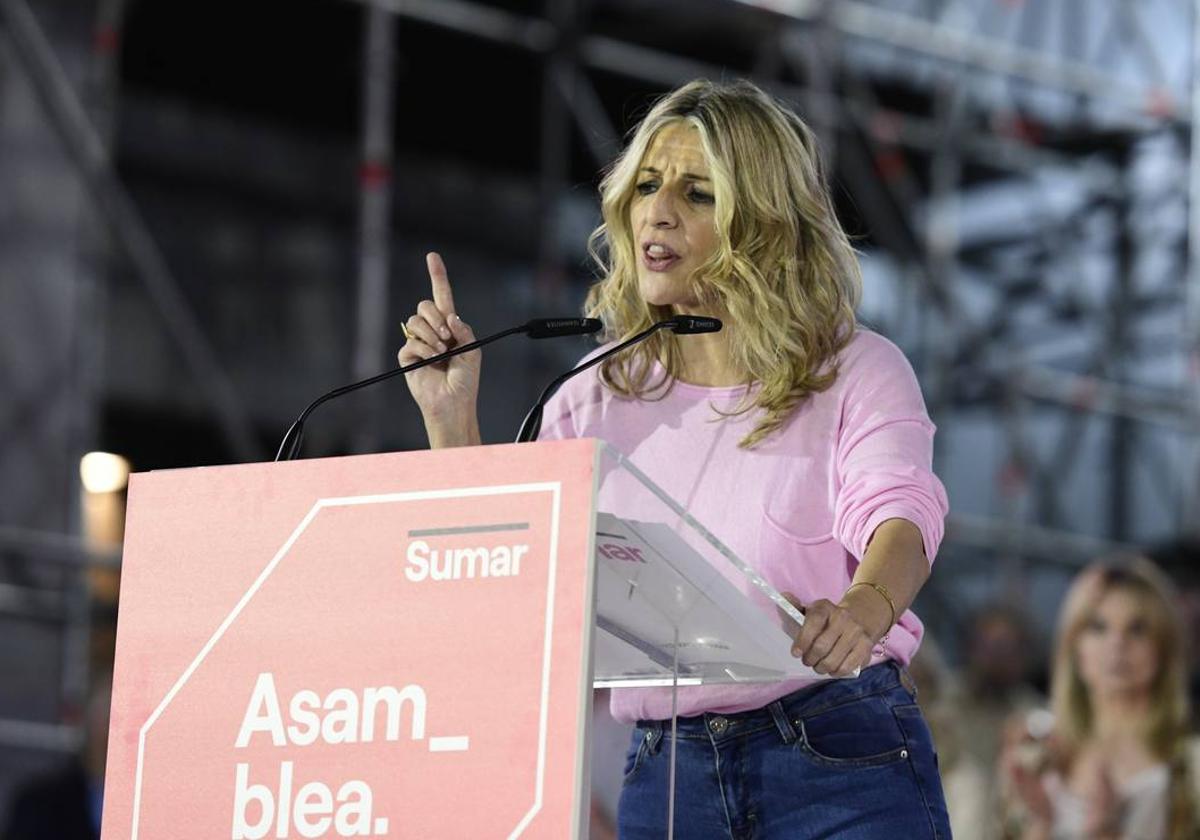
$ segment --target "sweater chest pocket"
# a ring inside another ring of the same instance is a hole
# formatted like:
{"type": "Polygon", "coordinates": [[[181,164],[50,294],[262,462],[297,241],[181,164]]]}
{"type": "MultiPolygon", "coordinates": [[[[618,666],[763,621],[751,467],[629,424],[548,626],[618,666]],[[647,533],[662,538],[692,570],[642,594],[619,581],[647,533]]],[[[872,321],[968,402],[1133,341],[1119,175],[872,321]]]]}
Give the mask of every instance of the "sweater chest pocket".
{"type": "Polygon", "coordinates": [[[822,463],[811,458],[793,458],[770,478],[765,487],[768,491],[762,502],[762,514],[757,541],[757,563],[764,576],[777,590],[790,593],[806,604],[816,599],[825,598],[836,601],[844,590],[848,572],[848,554],[834,534],[834,519],[827,473],[822,463]]]}
{"type": "Polygon", "coordinates": [[[825,465],[811,456],[796,456],[788,458],[772,470],[765,486],[762,507],[767,526],[785,538],[800,545],[817,545],[832,540],[834,520],[831,486],[825,465]]]}

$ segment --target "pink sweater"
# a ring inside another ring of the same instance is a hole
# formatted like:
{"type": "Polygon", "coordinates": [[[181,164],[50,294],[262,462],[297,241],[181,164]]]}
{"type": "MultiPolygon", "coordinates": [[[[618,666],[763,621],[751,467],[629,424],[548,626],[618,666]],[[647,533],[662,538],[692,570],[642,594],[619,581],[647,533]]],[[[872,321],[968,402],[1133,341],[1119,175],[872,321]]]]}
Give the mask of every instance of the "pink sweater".
{"type": "MultiPolygon", "coordinates": [[[[750,450],[738,449],[738,441],[753,428],[756,411],[722,420],[712,409],[736,406],[746,387],[705,387],[677,382],[662,400],[632,400],[617,396],[602,385],[595,368],[570,380],[547,404],[541,440],[583,437],[602,438],[617,448],[777,589],[795,594],[804,602],[824,597],[836,603],[843,594],[875,528],[887,518],[903,518],[915,524],[923,536],[926,555],[932,563],[941,540],[948,506],[944,488],[931,470],[933,425],[929,420],[914,373],[899,348],[881,336],[860,329],[843,354],[840,376],[830,388],[802,404],[783,427],[750,450]]],[[[680,687],[678,714],[725,713],[758,708],[806,684],[795,681],[769,684],[680,687]]],[[[669,687],[613,690],[611,712],[620,721],[670,718],[671,694],[669,687]]],[[[913,612],[906,610],[889,636],[886,657],[907,664],[921,641],[924,626],[913,612]]]]}

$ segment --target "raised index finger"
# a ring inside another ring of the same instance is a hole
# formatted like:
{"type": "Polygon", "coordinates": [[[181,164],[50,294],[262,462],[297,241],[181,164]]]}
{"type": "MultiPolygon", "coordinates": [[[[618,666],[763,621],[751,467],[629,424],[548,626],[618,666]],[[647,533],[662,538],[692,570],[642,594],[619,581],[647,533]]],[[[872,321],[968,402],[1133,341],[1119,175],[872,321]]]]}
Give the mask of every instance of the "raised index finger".
{"type": "Polygon", "coordinates": [[[428,271],[430,276],[434,303],[441,312],[447,317],[455,313],[454,301],[448,276],[444,262],[437,252],[429,252],[426,258],[428,271]]]}

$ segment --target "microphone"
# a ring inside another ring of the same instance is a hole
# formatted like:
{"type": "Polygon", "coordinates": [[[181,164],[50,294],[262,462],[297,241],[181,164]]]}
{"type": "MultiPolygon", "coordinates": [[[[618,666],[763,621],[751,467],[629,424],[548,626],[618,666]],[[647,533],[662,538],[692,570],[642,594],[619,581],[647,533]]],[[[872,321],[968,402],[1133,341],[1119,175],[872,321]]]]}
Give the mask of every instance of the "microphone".
{"type": "Polygon", "coordinates": [[[526,416],[521,426],[516,439],[517,443],[535,441],[540,431],[544,405],[559,387],[570,378],[590,368],[617,353],[648,338],[658,330],[669,329],[678,335],[686,335],[717,332],[722,329],[722,322],[716,318],[701,316],[678,315],[671,318],[654,324],[650,327],[600,354],[586,361],[555,379],[543,390],[537,401],[526,416]]]}
{"type": "Polygon", "coordinates": [[[712,317],[679,315],[664,323],[672,324],[671,329],[675,334],[694,334],[718,332],[722,329],[722,322],[718,319],[712,317]]]}
{"type": "Polygon", "coordinates": [[[522,328],[530,338],[539,339],[591,334],[597,332],[603,328],[603,324],[599,319],[591,318],[545,318],[529,320],[522,328]]]}
{"type": "Polygon", "coordinates": [[[303,425],[307,418],[316,407],[329,400],[387,379],[392,378],[476,349],[508,336],[520,333],[534,339],[553,338],[596,333],[603,328],[602,321],[592,318],[538,318],[521,325],[509,328],[470,343],[453,348],[429,358],[420,360],[409,365],[386,371],[369,378],[334,389],[319,397],[307,406],[284,435],[274,461],[284,461],[296,458],[300,449],[303,433],[303,425]]]}

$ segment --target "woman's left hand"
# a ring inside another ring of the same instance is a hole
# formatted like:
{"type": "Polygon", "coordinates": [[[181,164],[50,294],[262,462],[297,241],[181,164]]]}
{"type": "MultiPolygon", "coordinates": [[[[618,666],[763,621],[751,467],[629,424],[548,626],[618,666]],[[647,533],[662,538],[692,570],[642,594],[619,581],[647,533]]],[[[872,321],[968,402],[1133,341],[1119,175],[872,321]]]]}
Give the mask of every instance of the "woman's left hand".
{"type": "Polygon", "coordinates": [[[871,658],[874,640],[861,619],[857,617],[846,602],[835,604],[822,598],[804,606],[792,593],[782,593],[790,602],[805,614],[805,622],[794,641],[791,652],[818,673],[838,677],[851,676],[855,670],[868,666],[871,658]]]}

